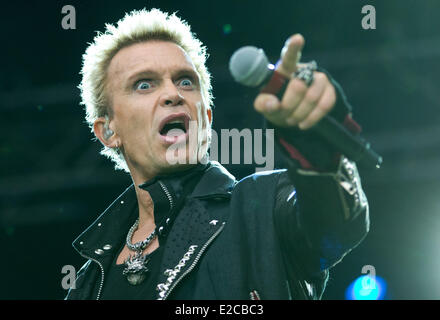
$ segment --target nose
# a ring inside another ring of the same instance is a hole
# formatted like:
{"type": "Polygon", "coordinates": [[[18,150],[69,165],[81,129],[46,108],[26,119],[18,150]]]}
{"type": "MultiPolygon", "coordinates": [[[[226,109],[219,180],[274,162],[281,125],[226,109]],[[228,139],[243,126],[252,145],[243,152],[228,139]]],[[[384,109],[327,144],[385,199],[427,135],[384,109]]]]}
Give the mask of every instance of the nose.
{"type": "Polygon", "coordinates": [[[183,104],[184,98],[182,95],[173,83],[165,85],[164,89],[160,98],[159,102],[161,106],[178,106],[183,104]]]}

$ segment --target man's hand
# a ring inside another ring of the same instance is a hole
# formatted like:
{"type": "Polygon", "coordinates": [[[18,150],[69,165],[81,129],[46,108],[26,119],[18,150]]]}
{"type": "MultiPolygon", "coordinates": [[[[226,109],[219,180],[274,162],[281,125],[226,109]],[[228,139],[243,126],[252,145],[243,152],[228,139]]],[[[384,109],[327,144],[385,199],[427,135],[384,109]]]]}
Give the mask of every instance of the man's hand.
{"type": "MultiPolygon", "coordinates": [[[[260,93],[254,101],[254,108],[259,112],[263,114],[267,120],[277,126],[284,127],[290,127],[297,126],[301,129],[305,130],[310,128],[320,121],[322,118],[332,110],[336,102],[336,95],[334,87],[324,73],[315,71],[314,74],[314,80],[308,88],[303,80],[292,78],[288,84],[281,101],[274,95],[266,93],[260,93]]],[[[283,48],[282,53],[281,62],[277,68],[277,71],[290,78],[293,74],[302,65],[298,62],[301,55],[301,51],[304,45],[304,39],[299,33],[290,37],[283,48]]]]}

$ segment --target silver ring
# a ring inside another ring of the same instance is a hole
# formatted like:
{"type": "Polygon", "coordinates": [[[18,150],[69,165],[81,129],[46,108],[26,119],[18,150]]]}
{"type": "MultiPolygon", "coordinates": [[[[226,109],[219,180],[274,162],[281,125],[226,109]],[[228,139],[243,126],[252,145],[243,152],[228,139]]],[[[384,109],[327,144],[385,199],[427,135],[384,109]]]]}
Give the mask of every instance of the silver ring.
{"type": "Polygon", "coordinates": [[[316,61],[312,61],[308,63],[306,63],[302,66],[294,73],[293,78],[297,78],[300,80],[304,81],[308,88],[313,83],[314,79],[314,71],[317,70],[317,65],[316,61]]]}

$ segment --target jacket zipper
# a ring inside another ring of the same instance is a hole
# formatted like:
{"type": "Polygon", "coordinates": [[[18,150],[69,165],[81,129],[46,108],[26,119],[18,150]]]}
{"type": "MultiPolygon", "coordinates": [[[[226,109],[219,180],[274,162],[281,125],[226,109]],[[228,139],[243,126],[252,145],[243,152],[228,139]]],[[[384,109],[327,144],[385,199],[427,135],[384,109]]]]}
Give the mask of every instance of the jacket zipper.
{"type": "Polygon", "coordinates": [[[258,292],[256,291],[258,290],[252,290],[250,293],[250,300],[254,301],[259,300],[261,300],[261,298],[258,292]]]}
{"type": "Polygon", "coordinates": [[[101,270],[101,276],[102,274],[101,281],[99,286],[98,293],[96,299],[97,300],[101,299],[100,298],[101,292],[103,287],[104,279],[104,269],[101,263],[97,260],[90,257],[86,256],[81,253],[80,254],[80,255],[87,259],[89,259],[93,261],[98,264],[101,270]]]}
{"type": "Polygon", "coordinates": [[[170,192],[169,191],[166,186],[163,182],[159,180],[158,182],[166,195],[169,201],[170,205],[170,210],[172,210],[174,206],[174,202],[170,192]]]}
{"type": "Polygon", "coordinates": [[[225,225],[225,222],[223,222],[222,226],[211,236],[201,249],[196,257],[193,262],[187,270],[176,280],[163,299],[164,300],[166,300],[173,290],[177,285],[188,273],[192,271],[192,270],[198,262],[201,256],[209,245],[218,235],[223,229],[225,225]]]}

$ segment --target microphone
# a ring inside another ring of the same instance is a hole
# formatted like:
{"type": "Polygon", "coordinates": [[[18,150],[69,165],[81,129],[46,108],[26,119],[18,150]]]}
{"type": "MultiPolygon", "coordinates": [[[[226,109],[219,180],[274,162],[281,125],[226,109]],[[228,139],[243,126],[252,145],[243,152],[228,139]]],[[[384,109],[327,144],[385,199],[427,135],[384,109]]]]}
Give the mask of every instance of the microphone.
{"type": "MultiPolygon", "coordinates": [[[[284,92],[286,82],[285,76],[276,71],[274,65],[270,63],[266,55],[263,50],[252,46],[245,46],[234,52],[229,62],[229,69],[235,81],[245,86],[252,87],[259,87],[260,91],[274,94],[281,98],[284,92]]],[[[373,168],[379,168],[382,162],[382,157],[372,150],[370,143],[359,136],[351,133],[340,123],[331,116],[327,115],[314,126],[310,129],[316,132],[320,137],[324,139],[340,152],[348,158],[362,166],[373,168]]]]}

